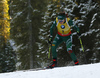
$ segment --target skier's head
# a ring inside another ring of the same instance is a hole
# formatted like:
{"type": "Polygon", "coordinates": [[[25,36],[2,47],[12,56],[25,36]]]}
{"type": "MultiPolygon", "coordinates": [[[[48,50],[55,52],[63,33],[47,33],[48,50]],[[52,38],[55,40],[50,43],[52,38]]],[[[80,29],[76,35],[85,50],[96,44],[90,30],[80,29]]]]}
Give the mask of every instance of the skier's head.
{"type": "Polygon", "coordinates": [[[58,14],[58,21],[61,22],[65,21],[66,16],[65,12],[62,12],[58,14]]]}

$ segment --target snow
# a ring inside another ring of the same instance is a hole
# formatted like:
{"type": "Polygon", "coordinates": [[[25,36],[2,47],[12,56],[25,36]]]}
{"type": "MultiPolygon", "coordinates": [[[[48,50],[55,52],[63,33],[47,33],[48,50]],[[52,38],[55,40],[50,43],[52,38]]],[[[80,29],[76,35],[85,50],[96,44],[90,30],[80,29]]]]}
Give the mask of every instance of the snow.
{"type": "Polygon", "coordinates": [[[94,63],[96,64],[81,65],[75,66],[61,67],[56,68],[52,69],[43,70],[33,71],[28,70],[26,71],[19,71],[7,73],[2,73],[0,74],[0,78],[100,78],[100,63],[94,63]]]}

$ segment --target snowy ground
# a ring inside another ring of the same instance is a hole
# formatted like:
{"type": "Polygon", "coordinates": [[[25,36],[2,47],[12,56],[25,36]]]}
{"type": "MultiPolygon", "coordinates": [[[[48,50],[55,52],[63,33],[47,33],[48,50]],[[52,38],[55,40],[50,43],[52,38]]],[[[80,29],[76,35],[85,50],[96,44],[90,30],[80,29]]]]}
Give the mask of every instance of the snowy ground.
{"type": "Polygon", "coordinates": [[[44,70],[34,71],[19,71],[7,73],[2,73],[0,74],[0,78],[100,78],[100,63],[96,63],[96,64],[82,65],[76,66],[62,67],[57,68],[53,69],[44,70]]]}

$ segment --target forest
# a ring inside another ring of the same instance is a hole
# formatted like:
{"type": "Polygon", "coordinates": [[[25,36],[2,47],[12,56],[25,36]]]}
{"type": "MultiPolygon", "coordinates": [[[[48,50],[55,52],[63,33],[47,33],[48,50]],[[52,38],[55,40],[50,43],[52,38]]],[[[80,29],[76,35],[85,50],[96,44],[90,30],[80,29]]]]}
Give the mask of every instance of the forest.
{"type": "MultiPolygon", "coordinates": [[[[100,62],[100,36],[100,1],[98,0],[0,0],[0,73],[9,72],[11,72],[17,70],[24,70],[38,68],[42,68],[47,66],[52,63],[52,54],[50,51],[50,58],[48,58],[49,48],[51,46],[48,42],[49,37],[50,33],[50,28],[56,18],[58,13],[63,9],[70,19],[74,21],[75,24],[79,27],[81,35],[82,44],[84,48],[84,52],[82,49],[79,38],[78,37],[77,32],[72,29],[71,28],[72,34],[72,38],[73,42],[72,44],[73,50],[79,61],[80,65],[87,64],[96,63],[100,62]]],[[[68,66],[73,66],[74,64],[66,49],[66,46],[63,42],[57,49],[57,55],[58,65],[59,67],[68,66]]],[[[53,35],[53,39],[57,33],[56,29],[53,35]]]]}

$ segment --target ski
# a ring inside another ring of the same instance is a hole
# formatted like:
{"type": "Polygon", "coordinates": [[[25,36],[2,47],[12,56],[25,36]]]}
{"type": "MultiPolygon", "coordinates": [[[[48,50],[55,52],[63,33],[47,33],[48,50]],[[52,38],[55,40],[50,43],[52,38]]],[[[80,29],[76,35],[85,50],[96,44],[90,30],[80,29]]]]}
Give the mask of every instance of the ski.
{"type": "Polygon", "coordinates": [[[54,68],[49,68],[43,67],[45,68],[42,68],[30,69],[30,71],[34,71],[45,70],[52,69],[54,68]]]}

